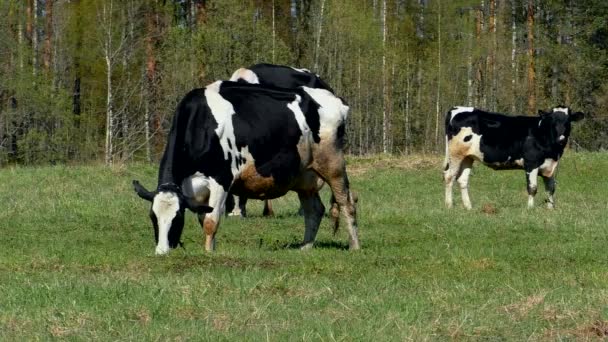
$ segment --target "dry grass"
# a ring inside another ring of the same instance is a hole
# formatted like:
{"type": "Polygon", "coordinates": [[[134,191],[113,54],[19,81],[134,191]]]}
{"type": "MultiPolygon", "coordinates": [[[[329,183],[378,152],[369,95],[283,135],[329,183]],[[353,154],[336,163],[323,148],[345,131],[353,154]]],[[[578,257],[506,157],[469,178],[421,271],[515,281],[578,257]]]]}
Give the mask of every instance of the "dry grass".
{"type": "Polygon", "coordinates": [[[350,157],[347,170],[349,175],[356,176],[363,175],[371,171],[374,171],[390,169],[407,170],[428,170],[432,169],[441,170],[441,165],[444,157],[437,155],[429,155],[417,154],[415,155],[400,156],[386,155],[360,156],[356,157],[356,163],[353,162],[355,159],[350,157]]]}

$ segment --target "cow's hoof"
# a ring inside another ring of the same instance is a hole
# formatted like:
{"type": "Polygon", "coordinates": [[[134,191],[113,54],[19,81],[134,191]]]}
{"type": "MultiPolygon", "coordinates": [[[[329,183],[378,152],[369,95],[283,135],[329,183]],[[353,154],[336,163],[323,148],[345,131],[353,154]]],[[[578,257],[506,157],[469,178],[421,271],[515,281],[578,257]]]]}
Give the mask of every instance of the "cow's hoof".
{"type": "Polygon", "coordinates": [[[309,243],[304,243],[300,248],[300,250],[304,251],[311,250],[313,248],[314,244],[315,243],[311,242],[309,243]]]}
{"type": "Polygon", "coordinates": [[[167,254],[170,250],[170,248],[168,247],[163,247],[157,246],[155,252],[156,255],[163,255],[167,254]]]}

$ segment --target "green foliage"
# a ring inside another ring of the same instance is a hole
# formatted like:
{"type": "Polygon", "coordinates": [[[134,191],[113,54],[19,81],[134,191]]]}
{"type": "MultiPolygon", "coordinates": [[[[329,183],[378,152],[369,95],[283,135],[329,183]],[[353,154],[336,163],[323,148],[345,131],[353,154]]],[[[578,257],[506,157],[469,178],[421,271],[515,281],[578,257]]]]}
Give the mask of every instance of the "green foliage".
{"type": "Polygon", "coordinates": [[[608,146],[606,111],[608,91],[604,81],[608,76],[608,32],[604,24],[608,18],[603,1],[533,1],[536,83],[528,90],[527,0],[500,1],[336,0],[268,1],[214,0],[202,1],[87,0],[54,2],[51,43],[53,59],[48,71],[42,66],[47,35],[46,0],[38,0],[38,22],[27,16],[28,2],[9,0],[0,3],[0,15],[9,19],[0,23],[0,131],[0,162],[37,164],[70,160],[85,161],[101,158],[108,129],[106,122],[111,111],[114,123],[110,130],[114,147],[111,160],[158,160],[176,103],[187,91],[230,76],[235,69],[263,61],[308,68],[321,75],[352,108],[348,125],[349,153],[364,154],[382,151],[385,128],[390,153],[442,152],[442,114],[454,105],[471,105],[494,111],[528,114],[528,96],[535,90],[538,110],[566,104],[589,115],[573,132],[574,147],[590,150],[605,150],[608,146]],[[80,112],[75,113],[76,81],[80,82],[80,112]],[[107,72],[111,72],[112,102],[108,107],[107,72]],[[29,23],[37,30],[37,45],[28,31],[29,23]],[[111,71],[106,64],[106,49],[111,60],[111,71]],[[490,7],[494,2],[495,33],[490,7]],[[386,4],[386,19],[381,15],[386,4]]]}

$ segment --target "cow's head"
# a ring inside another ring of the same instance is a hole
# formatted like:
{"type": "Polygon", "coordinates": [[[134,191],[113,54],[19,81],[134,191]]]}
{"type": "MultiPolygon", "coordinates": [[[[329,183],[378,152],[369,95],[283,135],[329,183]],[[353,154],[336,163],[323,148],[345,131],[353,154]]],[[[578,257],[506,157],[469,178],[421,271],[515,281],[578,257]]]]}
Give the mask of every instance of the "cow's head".
{"type": "Polygon", "coordinates": [[[196,204],[188,200],[183,194],[179,186],[173,183],[160,184],[155,192],[147,191],[138,181],[134,180],[133,183],[134,189],[138,196],[151,202],[150,215],[154,231],[156,246],[156,255],[166,254],[171,248],[175,248],[181,243],[180,239],[184,225],[185,213],[185,209],[187,208],[200,214],[211,212],[212,208],[205,205],[196,204]]]}
{"type": "Polygon", "coordinates": [[[539,110],[540,119],[539,126],[544,137],[550,145],[555,145],[563,147],[567,144],[571,129],[571,123],[583,119],[585,115],[581,112],[572,112],[570,108],[562,106],[554,107],[551,111],[546,112],[539,110]]]}

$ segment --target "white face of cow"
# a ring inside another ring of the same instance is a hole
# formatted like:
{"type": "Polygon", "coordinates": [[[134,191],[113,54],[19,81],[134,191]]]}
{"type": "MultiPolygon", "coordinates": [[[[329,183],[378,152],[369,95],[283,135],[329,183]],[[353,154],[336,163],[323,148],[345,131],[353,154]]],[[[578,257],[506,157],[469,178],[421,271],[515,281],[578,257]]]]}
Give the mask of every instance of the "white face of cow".
{"type": "Polygon", "coordinates": [[[183,194],[181,188],[172,183],[163,184],[158,187],[157,191],[153,192],[147,190],[137,181],[133,181],[134,189],[139,197],[152,203],[149,214],[154,230],[156,246],[155,251],[157,255],[162,255],[181,244],[180,240],[184,224],[185,211],[186,207],[195,212],[201,214],[210,212],[214,209],[202,203],[197,203],[196,198],[192,199],[183,194]]]}
{"type": "MultiPolygon", "coordinates": [[[[179,234],[180,236],[183,228],[183,216],[184,210],[180,210],[180,202],[178,196],[172,192],[159,192],[154,198],[151,210],[151,216],[157,238],[157,245],[155,251],[157,255],[162,255],[168,253],[171,247],[175,248],[179,243],[179,237],[172,239],[171,244],[169,238],[169,234],[171,230],[179,230],[179,234]]],[[[170,235],[175,236],[175,233],[170,235]]]]}

